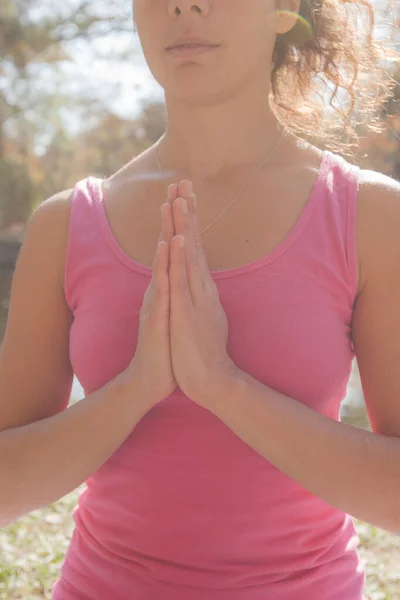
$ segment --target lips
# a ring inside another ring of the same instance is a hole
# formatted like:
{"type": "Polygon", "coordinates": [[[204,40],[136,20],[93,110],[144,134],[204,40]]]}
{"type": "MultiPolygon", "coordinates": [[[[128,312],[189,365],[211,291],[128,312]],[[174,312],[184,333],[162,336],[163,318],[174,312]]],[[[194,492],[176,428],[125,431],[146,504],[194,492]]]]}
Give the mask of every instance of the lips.
{"type": "Polygon", "coordinates": [[[198,46],[200,44],[178,44],[180,45],[176,45],[169,48],[167,49],[184,48],[189,48],[198,46]]]}
{"type": "Polygon", "coordinates": [[[216,50],[217,46],[209,45],[195,44],[190,45],[183,45],[172,47],[165,52],[170,56],[175,57],[183,59],[190,59],[197,56],[212,52],[216,50]]]}
{"type": "Polygon", "coordinates": [[[170,50],[184,48],[207,47],[214,47],[213,45],[209,44],[203,44],[195,43],[197,44],[192,43],[190,44],[181,44],[173,46],[167,48],[167,50],[170,50]]]}
{"type": "Polygon", "coordinates": [[[213,48],[218,46],[218,44],[214,44],[208,41],[209,40],[205,40],[198,38],[194,38],[190,39],[179,39],[177,40],[166,48],[166,51],[173,50],[179,48],[184,48],[205,47],[209,47],[213,48]]]}

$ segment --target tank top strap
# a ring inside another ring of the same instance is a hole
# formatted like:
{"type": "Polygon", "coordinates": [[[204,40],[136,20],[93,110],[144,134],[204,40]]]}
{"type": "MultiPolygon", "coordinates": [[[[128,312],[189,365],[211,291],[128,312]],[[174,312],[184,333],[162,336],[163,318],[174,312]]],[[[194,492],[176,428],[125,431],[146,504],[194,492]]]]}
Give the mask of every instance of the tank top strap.
{"type": "Polygon", "coordinates": [[[349,290],[352,299],[354,303],[358,288],[357,271],[356,224],[359,184],[359,167],[349,162],[339,154],[326,151],[328,158],[328,172],[325,182],[325,201],[319,203],[318,217],[323,221],[318,229],[325,235],[325,244],[329,239],[331,248],[330,259],[336,262],[336,268],[340,268],[338,263],[343,263],[347,271],[349,290]]]}
{"type": "Polygon", "coordinates": [[[76,307],[79,293],[84,287],[84,278],[87,274],[89,269],[104,267],[106,263],[113,260],[113,255],[109,252],[109,248],[102,232],[101,220],[99,219],[101,199],[100,194],[100,188],[101,179],[93,176],[89,176],[77,182],[73,190],[71,201],[69,230],[66,255],[64,282],[65,297],[72,313],[76,307]]]}
{"type": "Polygon", "coordinates": [[[351,280],[353,297],[355,301],[358,289],[357,260],[356,234],[357,218],[357,212],[359,188],[359,179],[360,167],[345,161],[344,172],[348,182],[347,205],[347,226],[346,231],[348,264],[349,272],[351,280]]]}

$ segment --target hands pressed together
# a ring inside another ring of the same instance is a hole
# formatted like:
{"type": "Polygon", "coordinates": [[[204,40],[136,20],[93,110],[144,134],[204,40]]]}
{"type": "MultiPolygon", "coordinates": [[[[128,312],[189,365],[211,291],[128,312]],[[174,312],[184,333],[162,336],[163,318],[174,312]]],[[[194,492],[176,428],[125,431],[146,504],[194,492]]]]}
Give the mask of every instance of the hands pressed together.
{"type": "Polygon", "coordinates": [[[195,195],[190,180],[168,186],[167,201],[161,208],[162,228],[153,265],[152,281],[146,291],[140,314],[140,325],[137,348],[133,362],[135,370],[139,367],[142,382],[156,404],[172,393],[177,386],[193,401],[207,408],[219,394],[228,389],[235,376],[236,368],[227,351],[228,323],[226,315],[220,303],[218,290],[210,274],[198,227],[195,195]]]}

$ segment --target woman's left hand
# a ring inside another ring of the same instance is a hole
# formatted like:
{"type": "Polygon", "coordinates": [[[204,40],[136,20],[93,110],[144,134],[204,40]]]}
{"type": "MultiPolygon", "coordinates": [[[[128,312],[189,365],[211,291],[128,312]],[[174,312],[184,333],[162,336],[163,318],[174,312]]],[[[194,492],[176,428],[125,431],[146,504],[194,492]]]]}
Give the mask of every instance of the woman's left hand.
{"type": "Polygon", "coordinates": [[[172,215],[174,222],[176,237],[171,241],[170,254],[170,333],[172,365],[177,384],[186,396],[208,409],[220,393],[224,393],[235,379],[236,368],[227,351],[228,327],[228,320],[219,300],[219,293],[210,273],[198,228],[196,203],[191,182],[185,181],[178,184],[177,197],[173,203],[172,215]],[[183,211],[186,199],[187,212],[183,211]],[[183,237],[185,246],[180,246],[183,237]]]}

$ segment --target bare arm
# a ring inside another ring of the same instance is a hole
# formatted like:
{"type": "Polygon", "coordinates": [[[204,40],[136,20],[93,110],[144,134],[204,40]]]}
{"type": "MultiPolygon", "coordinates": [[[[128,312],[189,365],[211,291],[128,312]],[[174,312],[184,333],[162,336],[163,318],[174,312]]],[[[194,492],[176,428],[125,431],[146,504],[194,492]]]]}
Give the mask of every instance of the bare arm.
{"type": "Polygon", "coordinates": [[[73,379],[73,372],[69,359],[69,331],[72,319],[63,290],[63,278],[70,212],[70,190],[57,195],[41,205],[29,222],[13,279],[9,314],[6,332],[0,355],[0,524],[4,525],[24,514],[56,500],[79,486],[116,451],[150,407],[141,391],[141,385],[130,382],[129,392],[118,378],[67,410],[73,379]]]}
{"type": "Polygon", "coordinates": [[[0,475],[2,483],[0,494],[0,526],[4,526],[21,516],[35,509],[49,504],[65,495],[80,485],[108,459],[120,446],[147,411],[138,388],[137,402],[117,384],[113,382],[61,413],[37,422],[0,432],[0,475]]]}

